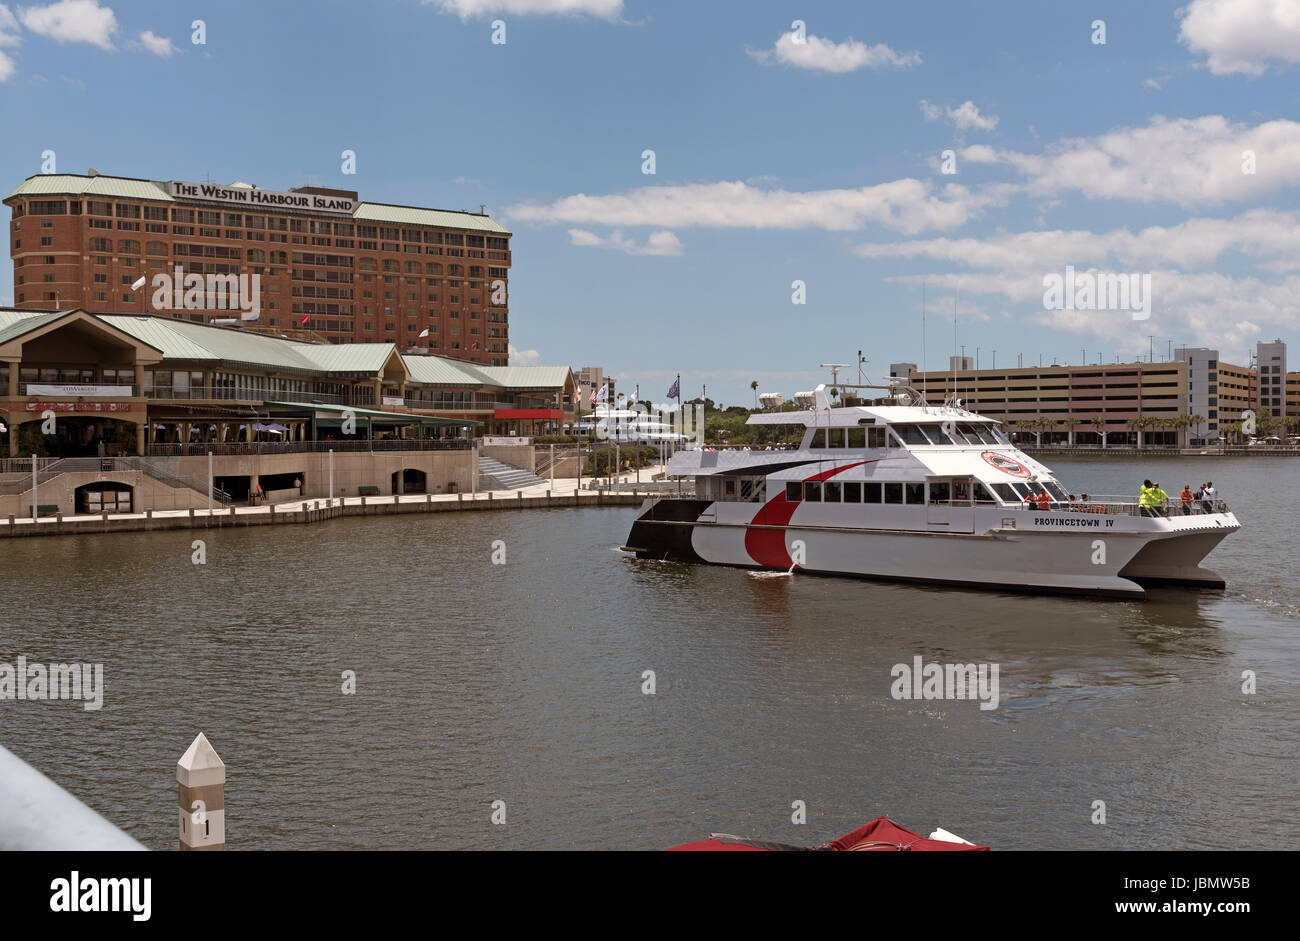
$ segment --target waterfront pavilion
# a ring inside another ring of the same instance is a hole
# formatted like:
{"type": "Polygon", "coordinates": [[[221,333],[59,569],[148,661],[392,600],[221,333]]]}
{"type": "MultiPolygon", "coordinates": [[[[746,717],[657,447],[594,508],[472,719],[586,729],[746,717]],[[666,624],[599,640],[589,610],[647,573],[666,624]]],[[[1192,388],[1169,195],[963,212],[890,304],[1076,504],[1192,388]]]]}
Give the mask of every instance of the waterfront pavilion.
{"type": "Polygon", "coordinates": [[[49,457],[282,453],[286,451],[469,448],[476,433],[527,434],[559,428],[573,408],[578,390],[568,367],[530,366],[488,367],[427,355],[401,354],[393,343],[308,343],[231,326],[217,326],[164,317],[0,308],[0,416],[6,422],[9,457],[32,454],[49,457]],[[49,434],[43,416],[55,414],[55,434],[49,434]]]}

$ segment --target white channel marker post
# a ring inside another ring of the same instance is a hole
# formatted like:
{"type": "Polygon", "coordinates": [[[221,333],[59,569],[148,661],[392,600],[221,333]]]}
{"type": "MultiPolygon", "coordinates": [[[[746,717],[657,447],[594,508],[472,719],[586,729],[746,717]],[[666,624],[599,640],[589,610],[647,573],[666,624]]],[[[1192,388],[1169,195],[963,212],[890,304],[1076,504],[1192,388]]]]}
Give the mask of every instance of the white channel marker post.
{"type": "Polygon", "coordinates": [[[332,506],[332,502],[334,498],[334,453],[333,449],[329,449],[329,494],[330,506],[332,506]]]}
{"type": "Polygon", "coordinates": [[[213,509],[213,492],[214,486],[213,479],[213,453],[208,451],[208,505],[209,515],[211,516],[213,509]]]}
{"type": "Polygon", "coordinates": [[[178,798],[180,851],[225,850],[224,811],[224,785],[226,774],[225,766],[203,733],[199,733],[177,764],[178,798]]]}
{"type": "Polygon", "coordinates": [[[37,473],[37,458],[34,453],[32,456],[32,516],[34,525],[38,519],[37,473]]]}

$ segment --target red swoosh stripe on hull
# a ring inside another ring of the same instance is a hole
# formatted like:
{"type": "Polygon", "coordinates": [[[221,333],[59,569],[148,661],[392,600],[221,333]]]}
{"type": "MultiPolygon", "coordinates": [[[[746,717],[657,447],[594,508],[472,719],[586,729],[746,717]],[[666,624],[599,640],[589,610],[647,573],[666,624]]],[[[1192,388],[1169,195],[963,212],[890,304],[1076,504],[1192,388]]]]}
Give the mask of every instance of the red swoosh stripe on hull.
{"type": "MultiPolygon", "coordinates": [[[[785,546],[785,529],[747,529],[745,536],[745,550],[755,562],[766,567],[788,569],[794,564],[785,546]]],[[[788,501],[783,489],[777,496],[763,505],[751,521],[751,525],[787,526],[800,503],[788,501]]],[[[838,467],[804,478],[805,483],[823,481],[846,470],[874,462],[862,461],[838,467]]]]}

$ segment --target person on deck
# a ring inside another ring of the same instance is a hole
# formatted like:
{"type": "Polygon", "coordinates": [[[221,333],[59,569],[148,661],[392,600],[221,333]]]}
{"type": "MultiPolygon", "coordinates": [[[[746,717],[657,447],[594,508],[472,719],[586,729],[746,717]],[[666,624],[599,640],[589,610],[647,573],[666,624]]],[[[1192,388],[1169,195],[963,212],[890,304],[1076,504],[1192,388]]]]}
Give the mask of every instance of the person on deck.
{"type": "Polygon", "coordinates": [[[1155,500],[1153,484],[1149,479],[1145,479],[1140,489],[1138,504],[1142,516],[1153,516],[1157,515],[1154,511],[1154,504],[1155,500]]]}
{"type": "Polygon", "coordinates": [[[1202,496],[1203,498],[1202,505],[1204,512],[1208,513],[1212,512],[1213,504],[1217,497],[1217,493],[1211,481],[1207,481],[1204,487],[1202,496]]]}
{"type": "Polygon", "coordinates": [[[1190,515],[1192,506],[1194,500],[1194,496],[1190,488],[1190,484],[1186,484],[1180,495],[1183,515],[1190,515]]]}
{"type": "Polygon", "coordinates": [[[1159,482],[1154,482],[1152,486],[1153,496],[1153,502],[1156,509],[1156,515],[1163,517],[1168,515],[1167,509],[1169,505],[1170,501],[1169,495],[1161,488],[1159,482]]]}
{"type": "Polygon", "coordinates": [[[1051,497],[1047,490],[1045,489],[1037,494],[1037,503],[1038,509],[1046,511],[1051,509],[1051,497]]]}

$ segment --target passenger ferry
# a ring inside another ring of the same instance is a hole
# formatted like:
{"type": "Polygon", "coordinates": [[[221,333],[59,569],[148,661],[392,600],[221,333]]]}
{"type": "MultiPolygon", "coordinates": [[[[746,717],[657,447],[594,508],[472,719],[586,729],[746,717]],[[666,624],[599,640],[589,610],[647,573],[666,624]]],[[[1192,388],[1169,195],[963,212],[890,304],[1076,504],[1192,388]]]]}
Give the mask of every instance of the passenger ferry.
{"type": "Polygon", "coordinates": [[[795,451],[690,449],[676,453],[668,467],[669,475],[694,478],[695,496],[651,498],[642,505],[623,548],[640,558],[938,583],[975,588],[1074,593],[1098,597],[1141,599],[1152,584],[1223,589],[1224,578],[1200,565],[1208,552],[1241,525],[1222,500],[1168,508],[1161,513],[1139,508],[1134,497],[1072,496],[1049,469],[1015,447],[994,421],[962,408],[960,400],[940,406],[929,406],[918,392],[905,386],[836,386],[890,389],[881,405],[831,407],[824,384],[800,397],[805,410],[751,414],[748,424],[803,426],[802,441],[795,451]],[[1030,491],[1051,496],[1027,503],[1030,491]]]}

